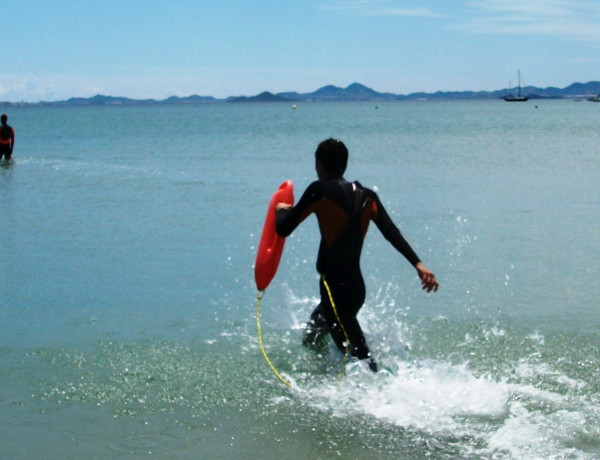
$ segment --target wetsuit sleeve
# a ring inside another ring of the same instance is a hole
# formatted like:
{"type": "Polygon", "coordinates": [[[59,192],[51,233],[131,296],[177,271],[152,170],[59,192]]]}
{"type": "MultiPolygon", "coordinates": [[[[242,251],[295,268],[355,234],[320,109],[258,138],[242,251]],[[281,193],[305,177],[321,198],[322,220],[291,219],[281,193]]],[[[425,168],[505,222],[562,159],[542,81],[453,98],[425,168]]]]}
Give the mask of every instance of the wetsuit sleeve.
{"type": "Polygon", "coordinates": [[[311,206],[324,195],[318,191],[317,183],[312,183],[306,190],[296,205],[290,209],[282,209],[276,212],[276,230],[279,236],[286,237],[290,235],[293,231],[311,212],[311,206]]]}
{"type": "Polygon", "coordinates": [[[299,220],[289,218],[292,210],[288,209],[281,209],[276,212],[276,228],[277,234],[281,237],[285,237],[289,236],[299,223],[299,220]]]}
{"type": "Polygon", "coordinates": [[[392,245],[398,251],[414,266],[415,266],[421,261],[410,245],[403,236],[388,214],[378,197],[376,196],[375,200],[376,212],[376,218],[374,221],[376,225],[382,234],[392,245]]]}

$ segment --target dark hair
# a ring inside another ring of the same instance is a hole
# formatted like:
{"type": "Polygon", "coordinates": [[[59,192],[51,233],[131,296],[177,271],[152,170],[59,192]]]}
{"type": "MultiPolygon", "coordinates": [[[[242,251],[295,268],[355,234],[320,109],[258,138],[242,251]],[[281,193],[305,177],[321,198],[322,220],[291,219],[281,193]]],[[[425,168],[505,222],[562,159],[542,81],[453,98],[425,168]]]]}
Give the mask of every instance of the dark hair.
{"type": "Polygon", "coordinates": [[[336,139],[330,138],[320,143],[315,153],[315,159],[320,161],[327,173],[336,174],[336,173],[343,174],[347,166],[348,156],[348,151],[344,143],[336,139]]]}
{"type": "Polygon", "coordinates": [[[7,122],[7,116],[6,114],[2,114],[0,118],[0,122],[4,124],[7,122]]]}

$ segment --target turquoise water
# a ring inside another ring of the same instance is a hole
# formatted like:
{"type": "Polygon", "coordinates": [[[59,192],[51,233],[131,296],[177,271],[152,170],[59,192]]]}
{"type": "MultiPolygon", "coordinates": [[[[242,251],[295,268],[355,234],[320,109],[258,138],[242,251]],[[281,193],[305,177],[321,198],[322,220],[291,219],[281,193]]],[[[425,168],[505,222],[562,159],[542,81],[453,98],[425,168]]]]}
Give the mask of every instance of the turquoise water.
{"type": "Polygon", "coordinates": [[[301,104],[295,111],[287,104],[179,106],[162,107],[10,108],[9,121],[17,133],[13,165],[0,167],[0,458],[263,458],[267,459],[530,458],[600,458],[599,270],[600,186],[600,112],[595,104],[552,101],[518,104],[483,102],[301,104]],[[311,218],[287,241],[280,268],[261,304],[265,346],[276,368],[294,383],[289,390],[274,377],[260,354],[256,334],[253,262],[269,196],[285,178],[295,181],[297,198],[314,177],[313,153],[319,141],[332,135],[345,141],[351,153],[347,177],[375,189],[422,260],[437,274],[442,286],[436,294],[423,293],[413,270],[372,227],[362,258],[368,293],[360,318],[372,350],[385,370],[375,376],[353,361],[338,388],[342,357],[333,349],[319,357],[301,347],[301,327],[318,299],[314,265],[318,241],[317,223],[311,218]]]}

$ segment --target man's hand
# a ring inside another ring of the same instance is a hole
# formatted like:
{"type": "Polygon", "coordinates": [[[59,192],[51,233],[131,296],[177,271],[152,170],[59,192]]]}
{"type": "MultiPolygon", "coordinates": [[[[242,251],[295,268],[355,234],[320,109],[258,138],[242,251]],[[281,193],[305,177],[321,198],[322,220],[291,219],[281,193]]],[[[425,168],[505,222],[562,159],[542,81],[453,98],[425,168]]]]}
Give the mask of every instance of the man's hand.
{"type": "Polygon", "coordinates": [[[428,292],[434,291],[434,292],[438,290],[439,284],[434,275],[421,261],[416,266],[417,271],[422,285],[422,289],[428,292]]]}
{"type": "Polygon", "coordinates": [[[276,204],[275,209],[277,211],[281,210],[282,209],[290,209],[294,206],[284,203],[285,202],[280,202],[276,204]]]}

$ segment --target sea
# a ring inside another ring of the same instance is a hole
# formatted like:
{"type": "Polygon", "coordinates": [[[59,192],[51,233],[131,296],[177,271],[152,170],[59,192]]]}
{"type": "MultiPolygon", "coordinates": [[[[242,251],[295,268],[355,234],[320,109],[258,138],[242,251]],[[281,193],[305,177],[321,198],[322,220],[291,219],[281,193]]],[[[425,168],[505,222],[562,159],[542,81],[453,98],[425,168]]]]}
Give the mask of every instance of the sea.
{"type": "Polygon", "coordinates": [[[13,162],[0,166],[0,459],[291,459],[600,459],[600,105],[569,100],[527,101],[422,101],[386,102],[292,103],[59,107],[3,107],[16,134],[13,162]],[[368,296],[358,317],[381,372],[371,373],[363,363],[345,359],[331,343],[319,353],[301,346],[302,328],[318,301],[318,277],[315,268],[319,237],[316,219],[310,216],[287,240],[277,274],[262,296],[259,313],[264,348],[274,368],[292,385],[284,386],[267,364],[259,348],[254,260],[270,196],[285,179],[293,180],[296,200],[316,177],[313,154],[319,142],[331,136],[345,142],[351,155],[345,177],[376,191],[402,233],[440,282],[439,292],[423,292],[414,268],[371,225],[361,260],[368,296]]]}

